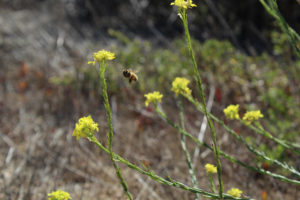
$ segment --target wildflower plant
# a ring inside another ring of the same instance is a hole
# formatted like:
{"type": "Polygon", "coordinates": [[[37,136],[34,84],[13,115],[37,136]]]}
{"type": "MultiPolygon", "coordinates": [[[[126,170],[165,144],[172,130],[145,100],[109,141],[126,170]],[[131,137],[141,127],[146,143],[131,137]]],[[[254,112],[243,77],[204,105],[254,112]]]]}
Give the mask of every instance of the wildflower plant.
{"type": "Polygon", "coordinates": [[[72,199],[69,193],[62,190],[59,190],[52,192],[48,194],[48,200],[68,200],[72,199]]]}
{"type": "Polygon", "coordinates": [[[78,141],[81,138],[86,138],[90,140],[94,137],[94,132],[97,131],[97,132],[99,131],[98,124],[94,122],[91,116],[86,116],[88,117],[83,117],[79,119],[78,123],[76,123],[75,128],[73,132],[73,136],[75,136],[78,141]]]}
{"type": "Polygon", "coordinates": [[[238,113],[239,109],[239,105],[229,105],[228,107],[224,109],[224,113],[227,118],[231,120],[237,119],[238,120],[240,118],[238,113]]]}
{"type": "MultiPolygon", "coordinates": [[[[109,132],[107,133],[108,143],[108,149],[110,156],[112,162],[116,172],[116,174],[128,198],[128,199],[132,199],[132,196],[129,191],[128,188],[127,184],[122,175],[121,171],[116,162],[114,158],[114,154],[112,148],[113,136],[114,138],[112,119],[112,113],[109,102],[107,91],[107,86],[105,78],[105,72],[107,67],[107,63],[105,62],[115,59],[115,54],[111,52],[105,50],[101,50],[99,51],[94,53],[93,56],[94,61],[89,61],[88,64],[95,66],[97,62],[99,65],[99,74],[102,85],[103,91],[102,89],[102,93],[104,100],[104,104],[106,111],[108,119],[107,118],[107,123],[109,128],[109,132]]],[[[78,125],[76,123],[76,126],[73,135],[79,138],[83,136],[87,137],[89,140],[97,144],[99,144],[99,143],[96,137],[89,132],[89,130],[92,130],[96,128],[96,124],[92,122],[91,118],[87,117],[89,118],[80,119],[78,125]],[[87,122],[84,125],[83,122],[87,122]],[[89,126],[84,126],[86,125],[91,125],[89,126]]],[[[98,132],[98,127],[97,130],[98,132]]]]}
{"type": "Polygon", "coordinates": [[[242,193],[244,193],[242,191],[237,188],[231,188],[231,189],[227,191],[227,195],[228,194],[234,197],[240,198],[242,193]]]}
{"type": "Polygon", "coordinates": [[[215,184],[214,186],[213,178],[213,174],[216,174],[217,173],[217,169],[214,165],[207,163],[205,166],[206,172],[209,178],[209,180],[212,192],[215,193],[216,193],[215,184]]]}
{"type": "Polygon", "coordinates": [[[243,115],[243,120],[244,120],[246,125],[250,125],[252,122],[257,120],[261,118],[263,118],[263,116],[260,111],[261,110],[256,110],[258,111],[250,111],[246,112],[244,116],[243,115]]]}
{"type": "Polygon", "coordinates": [[[94,53],[93,56],[94,60],[93,61],[89,61],[88,64],[90,64],[94,66],[95,66],[96,62],[100,63],[102,62],[106,62],[107,60],[111,60],[115,59],[115,54],[111,52],[105,50],[101,50],[99,51],[94,53]]]}
{"type": "MultiPolygon", "coordinates": [[[[180,125],[183,130],[185,130],[184,110],[183,108],[182,97],[178,95],[185,95],[190,96],[191,94],[191,89],[188,88],[188,85],[190,81],[188,79],[180,77],[178,77],[172,82],[172,86],[171,90],[176,94],[178,106],[179,106],[180,114],[179,112],[180,118],[180,125]]],[[[181,146],[185,154],[186,161],[188,166],[190,175],[191,175],[193,186],[196,187],[198,186],[196,175],[193,167],[190,154],[187,149],[186,141],[186,137],[185,135],[181,135],[181,146]]],[[[199,195],[197,193],[196,196],[195,200],[197,200],[199,199],[199,195]]]]}
{"type": "Polygon", "coordinates": [[[213,165],[208,163],[208,164],[205,165],[205,167],[207,174],[213,174],[217,173],[217,168],[213,165]]]}
{"type": "MultiPolygon", "coordinates": [[[[187,10],[196,6],[191,0],[176,0],[170,5],[178,7],[178,14],[183,24],[184,30],[184,34],[190,58],[193,64],[193,70],[197,85],[200,92],[200,101],[196,100],[192,95],[192,90],[188,87],[190,80],[182,77],[178,77],[173,80],[171,89],[175,94],[179,109],[180,124],[177,124],[169,119],[158,104],[162,102],[163,94],[157,91],[145,94],[145,106],[153,105],[158,115],[181,134],[181,146],[184,152],[193,186],[191,187],[175,180],[168,176],[167,179],[160,176],[150,169],[141,168],[113,152],[112,143],[114,137],[112,119],[112,114],[109,102],[105,77],[105,73],[107,66],[107,61],[114,60],[116,57],[114,53],[104,50],[93,53],[93,59],[87,63],[94,66],[99,63],[99,74],[103,90],[102,93],[107,116],[107,122],[109,130],[107,134],[107,147],[100,143],[95,136],[95,132],[99,132],[99,125],[89,116],[80,118],[74,129],[73,134],[77,139],[85,138],[94,143],[102,150],[109,155],[116,172],[118,178],[126,194],[128,199],[133,199],[128,189],[128,187],[116,162],[120,162],[142,174],[143,174],[160,183],[166,185],[195,193],[195,200],[199,199],[199,194],[212,199],[250,199],[248,198],[241,198],[242,191],[236,188],[232,188],[225,193],[223,191],[222,168],[220,160],[220,156],[249,170],[266,175],[270,176],[285,182],[300,185],[300,181],[295,178],[291,178],[257,167],[252,166],[234,157],[219,149],[217,142],[216,131],[213,123],[217,123],[222,127],[238,141],[245,145],[248,150],[255,155],[260,157],[266,161],[271,162],[294,175],[298,178],[300,177],[300,172],[293,167],[267,156],[248,143],[244,138],[218,118],[207,110],[205,96],[201,77],[198,68],[193,49],[188,27],[187,10]],[[216,160],[216,166],[208,163],[204,166],[209,179],[211,189],[211,193],[198,188],[196,175],[186,143],[186,138],[191,139],[197,146],[204,147],[213,152],[216,160]],[[185,98],[196,107],[197,110],[204,114],[210,129],[212,145],[205,143],[186,131],[182,98],[185,98]],[[217,174],[219,189],[216,191],[213,179],[214,174],[217,174]]],[[[261,125],[254,123],[256,126],[252,125],[253,122],[258,120],[264,116],[259,110],[255,111],[248,111],[240,120],[239,111],[239,105],[230,105],[223,110],[226,117],[231,120],[236,120],[247,125],[252,130],[270,139],[300,155],[299,149],[288,142],[274,137],[271,133],[267,132],[261,125]]],[[[59,194],[65,194],[62,192],[48,194],[50,200],[67,200],[72,197],[66,195],[61,199],[55,198],[59,194]]]]}
{"type": "Polygon", "coordinates": [[[274,18],[281,29],[289,39],[289,41],[294,51],[298,56],[300,59],[300,47],[296,44],[300,42],[300,37],[298,33],[288,24],[280,12],[278,5],[276,0],[259,0],[260,2],[268,13],[274,18]]]}
{"type": "Polygon", "coordinates": [[[186,0],[188,1],[182,0],[175,0],[175,1],[170,4],[170,5],[175,6],[176,6],[181,9],[186,9],[196,7],[198,6],[195,4],[193,4],[192,0],[186,0]]]}
{"type": "Polygon", "coordinates": [[[156,91],[154,91],[154,92],[146,94],[145,95],[146,99],[145,104],[147,106],[149,106],[150,103],[153,103],[156,107],[158,102],[159,103],[160,103],[163,97],[163,96],[160,92],[156,91]]]}
{"type": "Polygon", "coordinates": [[[187,96],[191,95],[191,89],[188,88],[188,84],[191,82],[189,80],[185,78],[177,77],[172,83],[172,89],[171,89],[174,93],[175,91],[176,96],[178,96],[180,94],[185,95],[189,95],[187,96]]]}
{"type": "Polygon", "coordinates": [[[198,70],[198,66],[195,57],[188,26],[187,12],[186,12],[188,7],[189,8],[196,7],[196,5],[192,3],[192,0],[189,0],[185,1],[177,1],[177,5],[176,2],[175,0],[172,5],[176,5],[179,9],[178,10],[178,14],[183,24],[185,34],[185,38],[187,45],[188,51],[193,64],[193,71],[194,75],[196,78],[197,85],[200,92],[200,97],[203,105],[204,113],[205,116],[208,122],[208,126],[209,126],[213,143],[214,154],[217,161],[218,176],[219,184],[219,196],[222,200],[223,196],[223,182],[221,177],[222,173],[222,169],[220,159],[219,147],[218,146],[216,137],[216,133],[214,125],[211,119],[209,118],[208,113],[206,106],[206,102],[203,87],[202,80],[200,76],[200,74],[198,70]],[[183,2],[185,2],[186,6],[184,8],[183,2]]]}

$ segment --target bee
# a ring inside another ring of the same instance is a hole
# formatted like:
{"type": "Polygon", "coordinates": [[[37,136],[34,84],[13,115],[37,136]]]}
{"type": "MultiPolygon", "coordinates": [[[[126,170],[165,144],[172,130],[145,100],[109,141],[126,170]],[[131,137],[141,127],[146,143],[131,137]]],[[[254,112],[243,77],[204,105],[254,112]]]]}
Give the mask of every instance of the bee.
{"type": "Polygon", "coordinates": [[[137,81],[138,80],[138,76],[132,71],[130,69],[126,69],[122,71],[124,72],[123,73],[124,77],[129,79],[129,83],[131,83],[133,81],[137,81]]]}

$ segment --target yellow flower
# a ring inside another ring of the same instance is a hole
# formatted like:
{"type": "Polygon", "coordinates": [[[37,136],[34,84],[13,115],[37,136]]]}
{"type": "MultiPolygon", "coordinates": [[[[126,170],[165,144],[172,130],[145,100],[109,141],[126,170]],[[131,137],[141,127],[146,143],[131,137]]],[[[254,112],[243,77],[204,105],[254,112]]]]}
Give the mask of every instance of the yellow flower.
{"type": "Polygon", "coordinates": [[[111,52],[105,50],[101,50],[99,51],[94,53],[93,56],[94,60],[93,61],[89,61],[88,64],[96,65],[95,64],[95,62],[99,62],[103,61],[116,59],[115,58],[115,54],[111,52]]]}
{"type": "Polygon", "coordinates": [[[185,9],[189,8],[196,7],[196,5],[192,3],[192,0],[186,0],[188,1],[182,0],[175,0],[175,1],[170,4],[170,5],[174,5],[180,8],[185,9]]]}
{"type": "Polygon", "coordinates": [[[187,6],[188,8],[197,7],[197,5],[195,4],[193,4],[192,0],[187,0],[187,6]]]}
{"type": "Polygon", "coordinates": [[[58,190],[54,192],[48,194],[48,200],[67,200],[72,199],[70,196],[70,194],[61,190],[58,190]]]}
{"type": "Polygon", "coordinates": [[[239,105],[229,105],[228,107],[223,110],[225,115],[227,118],[232,120],[235,119],[239,119],[239,113],[238,115],[239,105]]]}
{"type": "Polygon", "coordinates": [[[243,119],[247,125],[249,125],[254,121],[264,117],[261,113],[260,110],[256,110],[258,111],[250,111],[246,112],[243,118],[243,119]]]}
{"type": "Polygon", "coordinates": [[[93,136],[94,136],[94,132],[96,129],[97,133],[99,131],[98,124],[94,122],[91,116],[87,116],[89,117],[83,117],[79,119],[78,123],[76,123],[74,131],[72,136],[76,136],[76,138],[77,140],[81,138],[88,138],[88,139],[93,136]]]}
{"type": "Polygon", "coordinates": [[[150,104],[148,103],[152,103],[156,104],[157,102],[161,102],[161,100],[163,96],[164,95],[160,94],[160,92],[154,91],[154,92],[146,94],[147,95],[143,95],[146,97],[145,105],[147,106],[150,104]]]}
{"type": "Polygon", "coordinates": [[[244,193],[242,191],[237,188],[233,188],[229,190],[228,189],[227,194],[228,194],[234,197],[240,198],[242,193],[244,193]]]}
{"type": "Polygon", "coordinates": [[[184,78],[177,77],[172,83],[172,88],[171,90],[176,93],[176,96],[178,96],[178,94],[187,95],[191,95],[191,90],[186,86],[191,82],[188,79],[184,78]]]}
{"type": "Polygon", "coordinates": [[[213,165],[208,163],[208,164],[205,165],[206,171],[208,174],[212,174],[217,173],[217,168],[213,165]]]}
{"type": "Polygon", "coordinates": [[[175,0],[175,1],[170,4],[170,5],[174,5],[180,8],[187,9],[187,2],[186,4],[185,0],[175,0]]]}

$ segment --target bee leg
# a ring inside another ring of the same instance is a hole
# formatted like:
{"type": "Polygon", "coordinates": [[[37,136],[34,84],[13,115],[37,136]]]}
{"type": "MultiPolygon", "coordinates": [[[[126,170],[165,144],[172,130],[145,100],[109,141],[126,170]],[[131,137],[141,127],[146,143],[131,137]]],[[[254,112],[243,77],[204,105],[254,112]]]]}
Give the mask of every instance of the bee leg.
{"type": "Polygon", "coordinates": [[[129,83],[133,82],[132,81],[131,77],[129,80],[129,83]]]}

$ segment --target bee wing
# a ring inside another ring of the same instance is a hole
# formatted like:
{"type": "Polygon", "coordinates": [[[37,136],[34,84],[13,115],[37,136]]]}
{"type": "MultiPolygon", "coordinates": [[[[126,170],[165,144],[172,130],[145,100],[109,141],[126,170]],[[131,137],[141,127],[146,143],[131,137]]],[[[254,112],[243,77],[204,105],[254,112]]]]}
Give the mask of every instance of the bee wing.
{"type": "Polygon", "coordinates": [[[137,68],[136,70],[132,70],[131,68],[126,69],[130,72],[137,73],[140,71],[141,67],[137,68]]]}
{"type": "Polygon", "coordinates": [[[139,67],[133,72],[138,73],[141,69],[141,67],[139,67]]]}

